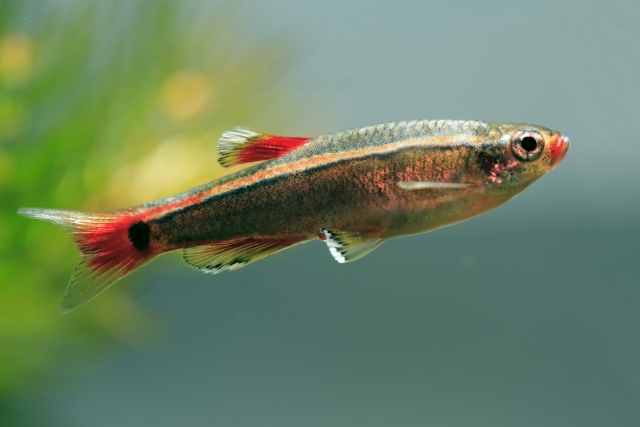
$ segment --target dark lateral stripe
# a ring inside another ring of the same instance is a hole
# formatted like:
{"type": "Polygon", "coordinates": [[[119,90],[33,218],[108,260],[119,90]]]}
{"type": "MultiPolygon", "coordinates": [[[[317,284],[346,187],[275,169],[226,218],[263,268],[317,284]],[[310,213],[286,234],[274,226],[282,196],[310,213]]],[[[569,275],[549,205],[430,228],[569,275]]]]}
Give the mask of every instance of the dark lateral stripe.
{"type": "Polygon", "coordinates": [[[481,145],[481,141],[469,141],[469,135],[462,135],[458,138],[447,137],[435,138],[427,138],[432,142],[425,145],[425,138],[418,138],[395,142],[380,146],[368,147],[361,149],[335,153],[321,154],[297,160],[287,164],[276,163],[264,169],[257,168],[239,172],[239,176],[220,184],[215,181],[203,187],[196,188],[197,193],[191,191],[184,193],[184,197],[168,204],[150,207],[145,216],[147,219],[156,218],[173,210],[185,208],[191,205],[197,205],[213,197],[231,194],[251,186],[272,181],[294,173],[300,173],[320,169],[331,165],[370,158],[378,158],[398,153],[404,151],[428,145],[434,149],[449,149],[453,146],[462,144],[469,145],[481,145]]]}

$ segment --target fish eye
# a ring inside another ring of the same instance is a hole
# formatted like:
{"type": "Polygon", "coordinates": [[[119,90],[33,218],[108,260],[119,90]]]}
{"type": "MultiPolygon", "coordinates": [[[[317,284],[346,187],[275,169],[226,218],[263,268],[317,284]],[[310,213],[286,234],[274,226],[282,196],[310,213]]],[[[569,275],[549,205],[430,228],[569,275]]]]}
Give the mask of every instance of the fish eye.
{"type": "Polygon", "coordinates": [[[521,145],[524,150],[528,152],[534,152],[537,147],[537,141],[532,137],[526,137],[521,140],[521,145]]]}
{"type": "Polygon", "coordinates": [[[530,129],[523,129],[514,134],[510,141],[510,148],[515,157],[521,160],[528,161],[534,160],[538,158],[542,152],[544,147],[544,138],[537,131],[530,129]]]}

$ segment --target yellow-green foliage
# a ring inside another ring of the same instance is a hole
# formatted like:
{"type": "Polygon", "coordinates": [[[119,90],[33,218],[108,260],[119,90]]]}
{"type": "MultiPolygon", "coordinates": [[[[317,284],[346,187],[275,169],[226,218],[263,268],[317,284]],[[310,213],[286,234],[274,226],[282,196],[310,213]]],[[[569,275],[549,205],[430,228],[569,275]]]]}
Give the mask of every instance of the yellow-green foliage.
{"type": "Polygon", "coordinates": [[[224,173],[216,163],[215,144],[222,131],[239,124],[250,124],[258,113],[275,110],[282,93],[273,90],[283,56],[275,41],[248,46],[243,26],[232,23],[231,14],[208,3],[170,0],[116,2],[89,0],[45,2],[37,0],[2,0],[0,7],[0,397],[12,395],[69,368],[81,366],[105,348],[105,343],[137,339],[149,319],[126,294],[126,286],[116,286],[87,306],[69,315],[60,315],[56,309],[78,255],[67,237],[51,224],[30,220],[16,214],[18,207],[44,207],[68,209],[107,209],[135,204],[180,191],[212,179],[224,173]]]}

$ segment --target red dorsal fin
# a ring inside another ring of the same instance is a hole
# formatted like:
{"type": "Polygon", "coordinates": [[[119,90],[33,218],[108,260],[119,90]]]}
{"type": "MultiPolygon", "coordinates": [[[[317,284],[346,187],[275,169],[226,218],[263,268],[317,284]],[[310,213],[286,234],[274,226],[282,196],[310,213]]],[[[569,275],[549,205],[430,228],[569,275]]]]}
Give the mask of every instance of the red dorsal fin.
{"type": "Polygon", "coordinates": [[[220,155],[219,162],[222,166],[227,167],[233,166],[245,163],[275,159],[305,144],[311,138],[300,138],[276,136],[262,133],[243,127],[237,127],[229,131],[224,132],[219,141],[218,148],[218,152],[220,155]]]}

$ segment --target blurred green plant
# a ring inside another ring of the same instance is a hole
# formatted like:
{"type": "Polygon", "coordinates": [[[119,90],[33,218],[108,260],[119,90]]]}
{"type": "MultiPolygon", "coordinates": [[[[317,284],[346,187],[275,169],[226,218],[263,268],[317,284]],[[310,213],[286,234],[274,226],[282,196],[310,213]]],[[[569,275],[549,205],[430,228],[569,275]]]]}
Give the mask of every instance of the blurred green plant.
{"type": "Polygon", "coordinates": [[[173,194],[227,173],[217,166],[214,144],[222,131],[239,124],[250,123],[267,111],[276,111],[284,93],[278,79],[287,55],[274,40],[250,46],[244,36],[246,29],[230,18],[230,12],[208,2],[169,0],[116,2],[76,1],[0,0],[0,402],[70,370],[84,366],[110,343],[137,341],[149,331],[149,318],[126,293],[126,286],[117,286],[86,307],[68,315],[60,315],[56,309],[78,255],[66,236],[51,225],[17,216],[17,208],[25,206],[94,210],[115,208],[173,194]]]}

